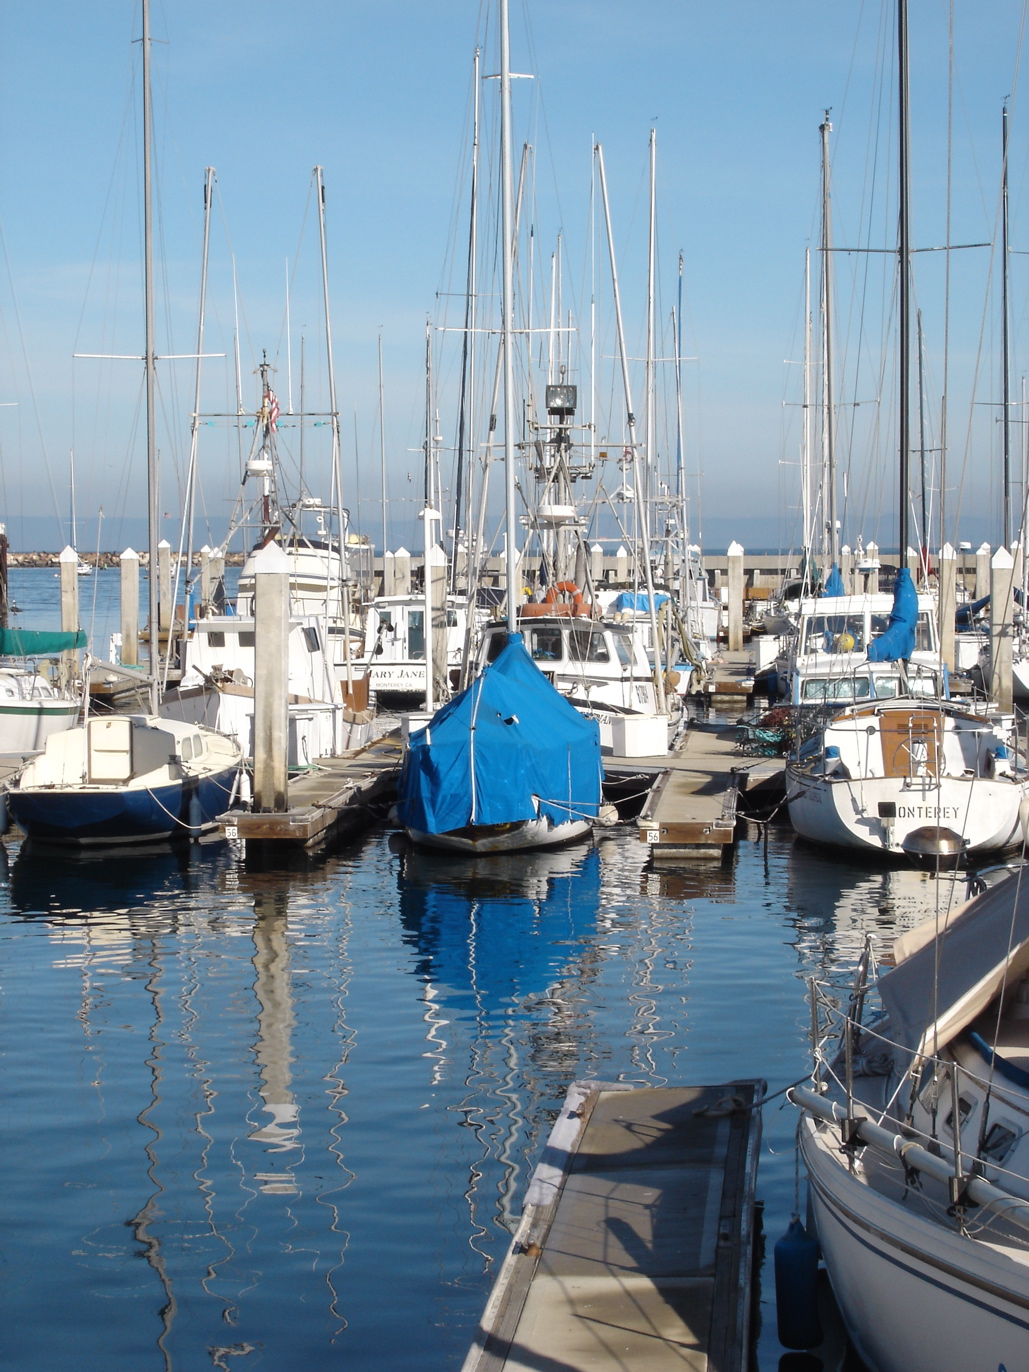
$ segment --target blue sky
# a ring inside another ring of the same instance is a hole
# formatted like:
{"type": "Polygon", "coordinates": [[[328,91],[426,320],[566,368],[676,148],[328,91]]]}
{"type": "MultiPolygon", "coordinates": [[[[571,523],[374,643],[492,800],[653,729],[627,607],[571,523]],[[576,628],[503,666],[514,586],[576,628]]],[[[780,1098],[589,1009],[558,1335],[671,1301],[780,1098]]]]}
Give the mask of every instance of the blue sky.
{"type": "MultiPolygon", "coordinates": [[[[890,246],[894,231],[892,5],[866,3],[512,0],[513,66],[537,78],[516,84],[517,138],[536,147],[532,223],[542,261],[563,233],[566,306],[588,319],[591,140],[604,143],[630,350],[641,353],[644,321],[647,135],[658,129],[659,308],[666,332],[680,248],[685,264],[685,417],[688,468],[704,475],[692,519],[714,548],[734,533],[749,546],[795,542],[799,426],[800,360],[804,248],[817,236],[818,124],[832,107],[836,242],[846,246],[890,246]]],[[[437,293],[461,288],[472,50],[485,42],[484,71],[496,70],[491,7],[462,2],[154,3],[153,22],[162,273],[158,313],[162,351],[194,351],[204,167],[218,169],[206,348],[232,354],[234,253],[246,403],[261,348],[276,360],[279,397],[287,390],[284,324],[286,262],[295,273],[291,311],[294,400],[304,334],[309,407],[325,404],[311,167],[325,166],[331,292],[347,495],[357,523],[379,537],[376,345],[383,333],[392,543],[420,538],[411,521],[420,490],[425,319],[456,321],[437,293]],[[354,409],[361,469],[354,473],[354,409]]],[[[1,500],[9,518],[67,516],[68,450],[75,445],[82,544],[89,546],[103,505],[106,547],[136,539],[144,507],[139,368],[130,362],[72,361],[72,353],[141,350],[137,3],[46,1],[0,14],[0,211],[8,257],[0,266],[0,401],[1,500]]],[[[1016,69],[1022,8],[1011,0],[955,0],[952,242],[986,242],[996,233],[1001,101],[1014,90],[1010,163],[1013,248],[1026,248],[1026,127],[1016,69]]],[[[891,541],[895,433],[890,258],[838,259],[841,447],[848,473],[846,537],[891,541]]],[[[949,506],[961,512],[961,537],[996,537],[999,374],[995,255],[978,248],[951,256],[949,506]]],[[[948,4],[914,0],[911,10],[915,242],[936,245],[945,238],[948,4]]],[[[162,366],[162,507],[175,516],[188,437],[192,363],[162,366]]],[[[925,315],[928,447],[938,446],[943,364],[943,254],[916,260],[916,291],[925,315]]],[[[220,535],[239,473],[234,436],[211,426],[200,445],[205,514],[199,540],[220,535]]],[[[609,288],[597,254],[600,437],[619,441],[621,408],[613,396],[609,288]]],[[[457,337],[434,332],[443,443],[453,444],[457,337]]],[[[1026,259],[1012,257],[1013,371],[1017,393],[1025,365],[1026,259]]],[[[204,407],[222,410],[232,398],[231,365],[209,362],[204,407]]],[[[326,434],[311,432],[306,462],[314,472],[326,434]]],[[[586,340],[581,333],[571,363],[581,384],[586,340]]],[[[662,414],[669,415],[671,369],[664,368],[662,414]]],[[[484,110],[492,110],[496,83],[483,83],[484,110]]]]}

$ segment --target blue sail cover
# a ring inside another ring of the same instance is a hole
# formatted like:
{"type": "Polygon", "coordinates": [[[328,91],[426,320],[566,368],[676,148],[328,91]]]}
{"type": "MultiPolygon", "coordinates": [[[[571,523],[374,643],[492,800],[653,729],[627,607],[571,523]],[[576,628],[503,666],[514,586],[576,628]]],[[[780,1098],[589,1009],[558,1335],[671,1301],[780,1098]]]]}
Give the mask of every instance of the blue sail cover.
{"type": "Polygon", "coordinates": [[[426,833],[444,833],[471,825],[505,824],[546,816],[556,824],[599,814],[602,775],[599,730],[596,720],[587,720],[556,691],[529,657],[521,634],[514,634],[496,660],[467,688],[439,711],[428,726],[412,734],[399,782],[398,815],[403,826],[426,833]]]}
{"type": "Polygon", "coordinates": [[[915,646],[915,633],[918,616],[918,596],[908,567],[902,567],[897,573],[894,591],[894,602],[886,631],[868,645],[867,659],[871,662],[884,662],[910,659],[915,646]]]}
{"type": "Polygon", "coordinates": [[[821,593],[822,597],[841,597],[847,594],[839,567],[834,562],[829,576],[821,593]]]}
{"type": "MultiPolygon", "coordinates": [[[[621,591],[615,599],[612,605],[612,612],[619,613],[628,611],[649,612],[650,608],[649,596],[644,593],[621,591]]],[[[659,607],[670,598],[666,593],[657,592],[655,596],[655,609],[659,607]]]]}

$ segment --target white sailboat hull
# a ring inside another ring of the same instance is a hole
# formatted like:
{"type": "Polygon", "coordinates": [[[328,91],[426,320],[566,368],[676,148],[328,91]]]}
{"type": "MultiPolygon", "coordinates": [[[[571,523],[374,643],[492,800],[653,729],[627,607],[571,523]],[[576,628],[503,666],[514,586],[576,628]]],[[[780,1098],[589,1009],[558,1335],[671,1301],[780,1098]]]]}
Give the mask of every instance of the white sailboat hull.
{"type": "Polygon", "coordinates": [[[474,825],[460,831],[431,834],[408,828],[408,836],[418,845],[443,850],[472,854],[495,853],[555,847],[582,837],[591,831],[591,822],[587,820],[572,820],[555,826],[544,818],[508,825],[482,826],[476,834],[474,825]]]}
{"type": "Polygon", "coordinates": [[[976,1241],[923,1218],[863,1183],[859,1166],[852,1175],[839,1149],[839,1132],[804,1117],[800,1133],[802,1154],[807,1167],[817,1234],[841,1313],[860,1355],[872,1372],[967,1372],[971,1369],[1013,1369],[1025,1366],[1029,1334],[1029,1265],[1026,1254],[1007,1246],[976,1241]]]}
{"type": "Polygon", "coordinates": [[[906,855],[905,843],[916,830],[931,826],[953,830],[964,838],[966,854],[1003,849],[1022,838],[1020,807],[1024,794],[1023,786],[1011,779],[945,777],[920,783],[882,777],[857,780],[841,777],[817,777],[790,766],[787,770],[787,801],[791,823],[801,836],[823,844],[906,855]],[[882,817],[882,807],[895,807],[895,815],[888,820],[882,817]]]}

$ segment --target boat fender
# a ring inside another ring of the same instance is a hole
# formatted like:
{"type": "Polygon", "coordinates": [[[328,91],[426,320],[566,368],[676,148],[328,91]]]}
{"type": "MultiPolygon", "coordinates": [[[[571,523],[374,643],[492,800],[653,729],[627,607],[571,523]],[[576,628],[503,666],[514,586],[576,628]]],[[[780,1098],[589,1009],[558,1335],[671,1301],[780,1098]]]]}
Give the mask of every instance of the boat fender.
{"type": "Polygon", "coordinates": [[[778,1339],[785,1348],[808,1349],[822,1344],[823,1335],[818,1312],[818,1264],[819,1252],[817,1240],[809,1236],[799,1216],[794,1213],[785,1234],[774,1245],[774,1265],[778,1339]]]}
{"type": "Polygon", "coordinates": [[[203,824],[203,812],[198,789],[194,789],[189,798],[188,807],[188,829],[191,840],[197,841],[201,835],[203,824]]]}

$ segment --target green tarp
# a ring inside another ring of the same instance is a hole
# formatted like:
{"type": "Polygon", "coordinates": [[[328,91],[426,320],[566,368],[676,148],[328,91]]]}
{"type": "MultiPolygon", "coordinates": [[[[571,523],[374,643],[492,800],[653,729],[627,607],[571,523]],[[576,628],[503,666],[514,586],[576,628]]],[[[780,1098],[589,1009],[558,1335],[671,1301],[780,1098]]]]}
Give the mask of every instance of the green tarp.
{"type": "Polygon", "coordinates": [[[86,644],[86,632],[80,629],[74,632],[40,631],[0,628],[0,656],[39,656],[56,654],[62,651],[83,648],[86,644]]]}

